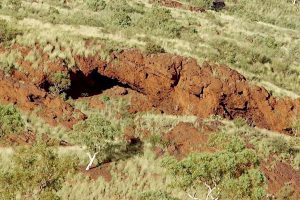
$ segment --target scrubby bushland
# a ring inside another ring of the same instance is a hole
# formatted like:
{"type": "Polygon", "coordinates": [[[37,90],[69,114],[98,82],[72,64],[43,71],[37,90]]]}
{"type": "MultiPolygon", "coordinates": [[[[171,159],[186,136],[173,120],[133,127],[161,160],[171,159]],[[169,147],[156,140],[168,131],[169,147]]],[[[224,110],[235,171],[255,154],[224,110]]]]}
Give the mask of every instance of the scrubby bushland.
{"type": "Polygon", "coordinates": [[[18,134],[22,133],[23,130],[24,132],[25,124],[20,114],[16,109],[16,108],[11,105],[6,106],[0,105],[0,138],[5,136],[9,134],[18,134]]]}
{"type": "Polygon", "coordinates": [[[195,153],[180,161],[178,161],[174,158],[169,158],[164,161],[164,165],[174,177],[174,185],[187,191],[205,184],[212,187],[215,187],[215,191],[212,193],[214,197],[218,196],[223,199],[262,199],[265,195],[264,187],[265,179],[263,175],[259,170],[259,161],[254,150],[246,149],[244,145],[238,141],[231,141],[224,151],[212,153],[195,153]]]}
{"type": "Polygon", "coordinates": [[[78,163],[74,157],[69,157],[59,158],[57,153],[54,152],[51,148],[39,143],[40,144],[35,144],[31,147],[18,147],[13,155],[12,165],[6,170],[0,170],[0,199],[14,199],[18,196],[22,199],[57,199],[56,192],[62,187],[62,183],[64,182],[67,175],[76,169],[76,163],[78,163]]]}

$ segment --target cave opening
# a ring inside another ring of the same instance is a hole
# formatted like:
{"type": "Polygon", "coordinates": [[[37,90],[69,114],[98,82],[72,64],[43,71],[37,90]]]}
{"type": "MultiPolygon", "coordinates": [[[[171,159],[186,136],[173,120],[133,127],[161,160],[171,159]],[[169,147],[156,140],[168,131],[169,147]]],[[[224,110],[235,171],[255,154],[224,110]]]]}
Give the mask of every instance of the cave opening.
{"type": "Polygon", "coordinates": [[[66,92],[67,96],[68,96],[74,99],[77,99],[81,97],[87,97],[97,95],[108,89],[115,87],[113,86],[118,86],[126,88],[129,88],[129,86],[120,82],[117,80],[106,77],[99,74],[97,70],[92,71],[88,76],[84,75],[82,71],[71,72],[70,74],[71,84],[70,88],[66,92]]]}

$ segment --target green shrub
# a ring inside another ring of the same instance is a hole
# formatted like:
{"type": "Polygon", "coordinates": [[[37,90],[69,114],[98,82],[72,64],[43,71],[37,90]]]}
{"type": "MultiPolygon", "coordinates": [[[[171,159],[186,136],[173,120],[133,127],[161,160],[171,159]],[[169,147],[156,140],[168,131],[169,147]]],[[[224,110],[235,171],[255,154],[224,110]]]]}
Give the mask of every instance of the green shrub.
{"type": "Polygon", "coordinates": [[[101,99],[103,102],[108,102],[110,99],[110,97],[108,96],[102,96],[101,99]]]}
{"type": "Polygon", "coordinates": [[[147,32],[152,32],[150,33],[161,35],[172,38],[176,38],[180,37],[180,35],[182,27],[172,16],[170,10],[165,9],[163,8],[155,7],[150,10],[150,11],[146,12],[140,20],[139,19],[138,25],[140,28],[147,32]]]}
{"type": "Polygon", "coordinates": [[[75,172],[77,160],[70,157],[59,158],[55,152],[44,144],[35,144],[31,147],[21,147],[17,148],[13,156],[13,165],[6,171],[0,170],[0,199],[14,199],[20,195],[21,199],[57,199],[56,192],[61,189],[63,183],[68,173],[75,172]]]}
{"type": "Polygon", "coordinates": [[[0,19],[0,43],[5,42],[7,42],[14,39],[19,33],[18,31],[14,29],[4,20],[0,19]]]}
{"type": "Polygon", "coordinates": [[[53,85],[53,86],[50,87],[50,91],[56,94],[62,94],[60,93],[64,92],[70,88],[71,84],[70,75],[67,73],[60,72],[56,72],[56,73],[50,75],[49,79],[53,85]]]}
{"type": "Polygon", "coordinates": [[[13,134],[18,134],[22,133],[23,130],[24,132],[25,124],[20,114],[16,109],[16,108],[11,105],[5,106],[0,105],[0,138],[6,136],[4,135],[13,134]]]}
{"type": "Polygon", "coordinates": [[[221,131],[211,135],[209,139],[209,145],[221,149],[226,149],[233,152],[237,152],[242,150],[245,149],[245,144],[243,140],[238,136],[237,135],[229,134],[224,131],[221,131]]]}
{"type": "Polygon", "coordinates": [[[99,152],[96,157],[99,165],[105,162],[120,158],[127,149],[127,144],[124,138],[121,130],[109,121],[105,120],[102,115],[92,114],[87,120],[80,122],[73,127],[73,135],[75,140],[79,143],[83,145],[87,146],[89,152],[94,153],[99,152]]]}
{"type": "Polygon", "coordinates": [[[149,54],[164,53],[165,53],[165,52],[164,48],[159,45],[154,43],[155,42],[147,42],[145,48],[146,53],[149,54]]]}
{"type": "Polygon", "coordinates": [[[174,158],[168,158],[164,160],[164,165],[172,176],[174,176],[174,185],[183,189],[186,190],[199,186],[200,183],[204,184],[205,183],[212,186],[216,184],[217,188],[220,192],[220,198],[225,199],[262,199],[265,195],[264,186],[265,180],[263,175],[259,170],[258,166],[259,166],[258,158],[253,150],[244,149],[237,152],[228,150],[214,153],[195,153],[180,161],[178,161],[174,158]]]}
{"type": "Polygon", "coordinates": [[[125,27],[127,27],[131,25],[132,21],[129,15],[124,11],[118,11],[120,12],[115,12],[113,16],[113,20],[112,18],[114,24],[118,26],[125,27]]]}
{"type": "Polygon", "coordinates": [[[124,12],[128,14],[136,12],[137,10],[128,3],[126,1],[120,0],[110,0],[107,5],[107,9],[111,11],[118,12],[124,12]]]}
{"type": "Polygon", "coordinates": [[[257,147],[259,152],[266,156],[268,156],[271,154],[276,154],[289,153],[291,149],[289,143],[282,137],[275,137],[273,138],[265,138],[258,142],[257,147]]]}
{"type": "Polygon", "coordinates": [[[106,5],[106,2],[103,0],[87,0],[86,3],[89,8],[94,11],[97,11],[105,9],[106,5]]]}
{"type": "Polygon", "coordinates": [[[17,61],[22,58],[22,54],[19,52],[15,50],[11,50],[10,52],[5,52],[7,53],[0,54],[0,69],[2,70],[7,74],[11,74],[14,70],[19,68],[19,63],[18,65],[17,61]]]}

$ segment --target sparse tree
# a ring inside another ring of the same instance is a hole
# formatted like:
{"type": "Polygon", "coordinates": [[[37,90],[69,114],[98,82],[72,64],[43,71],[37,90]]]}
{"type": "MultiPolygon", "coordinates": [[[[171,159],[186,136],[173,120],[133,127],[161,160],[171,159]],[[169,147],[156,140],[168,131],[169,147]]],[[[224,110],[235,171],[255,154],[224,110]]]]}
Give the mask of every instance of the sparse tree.
{"type": "Polygon", "coordinates": [[[86,171],[90,169],[95,160],[97,160],[97,165],[107,162],[115,158],[123,152],[126,151],[127,145],[126,141],[124,140],[122,132],[119,128],[115,126],[110,122],[106,120],[101,116],[95,114],[91,116],[86,120],[74,126],[74,134],[77,140],[83,145],[87,147],[88,152],[87,154],[89,158],[89,162],[86,168],[86,171]]]}
{"type": "Polygon", "coordinates": [[[17,147],[13,156],[13,164],[6,170],[0,170],[0,199],[16,199],[16,196],[20,196],[20,199],[57,199],[57,195],[56,192],[61,189],[63,183],[66,177],[69,172],[74,172],[76,168],[76,164],[78,161],[72,157],[60,157],[49,147],[41,143],[37,143],[30,147],[17,147]]]}

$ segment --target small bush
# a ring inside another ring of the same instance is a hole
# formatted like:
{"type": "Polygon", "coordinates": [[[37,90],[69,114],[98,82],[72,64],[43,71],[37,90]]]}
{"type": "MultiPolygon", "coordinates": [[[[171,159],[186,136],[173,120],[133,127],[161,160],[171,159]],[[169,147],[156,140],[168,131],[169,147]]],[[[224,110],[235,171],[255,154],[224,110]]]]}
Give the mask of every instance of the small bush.
{"type": "Polygon", "coordinates": [[[217,187],[220,192],[220,198],[225,199],[262,199],[265,195],[264,187],[265,179],[263,175],[259,170],[258,166],[259,166],[258,158],[253,150],[245,149],[237,152],[228,150],[214,153],[195,153],[180,161],[178,161],[174,158],[166,158],[163,164],[174,178],[174,185],[183,189],[188,190],[192,188],[197,187],[199,183],[211,185],[217,184],[217,187]]]}
{"type": "Polygon", "coordinates": [[[23,57],[22,56],[20,52],[13,50],[9,51],[11,52],[7,52],[3,54],[0,54],[0,69],[4,71],[7,74],[11,74],[14,70],[19,68],[19,64],[16,62],[23,57]]]}
{"type": "Polygon", "coordinates": [[[110,99],[110,97],[108,96],[102,96],[101,99],[103,102],[108,102],[110,99]]]}
{"type": "Polygon", "coordinates": [[[4,20],[0,19],[0,43],[5,42],[7,42],[14,39],[19,33],[18,31],[14,29],[4,20]]]}
{"type": "Polygon", "coordinates": [[[54,85],[50,87],[50,91],[53,93],[58,94],[62,94],[60,93],[64,92],[70,88],[71,84],[70,75],[66,73],[60,72],[58,72],[53,74],[49,77],[51,82],[54,85]]]}
{"type": "Polygon", "coordinates": [[[149,54],[164,53],[165,53],[165,52],[164,48],[159,45],[154,43],[155,42],[147,42],[145,48],[146,53],[149,54]]]}
{"type": "Polygon", "coordinates": [[[258,151],[262,153],[263,155],[268,156],[271,154],[276,154],[289,153],[290,149],[291,149],[290,146],[286,140],[282,137],[276,137],[272,138],[265,138],[261,140],[258,144],[258,151]]]}
{"type": "Polygon", "coordinates": [[[16,108],[10,105],[8,106],[4,106],[0,105],[0,138],[6,136],[4,135],[13,134],[18,134],[22,133],[23,130],[24,132],[25,124],[20,114],[16,109],[16,108]]]}
{"type": "Polygon", "coordinates": [[[125,27],[127,27],[131,25],[132,21],[129,15],[124,11],[119,11],[121,12],[115,12],[113,16],[113,23],[118,26],[125,27]]]}
{"type": "Polygon", "coordinates": [[[77,160],[70,157],[59,158],[56,153],[44,144],[35,144],[31,147],[21,147],[17,148],[13,157],[13,166],[7,171],[0,171],[0,199],[14,199],[20,195],[22,199],[57,199],[56,192],[61,189],[63,183],[68,173],[75,172],[77,160]]]}
{"type": "Polygon", "coordinates": [[[166,37],[175,38],[181,37],[180,36],[182,28],[182,27],[172,16],[170,11],[166,9],[157,7],[154,7],[154,8],[144,14],[142,18],[138,21],[138,26],[145,31],[150,32],[154,34],[162,35],[166,37]]]}
{"type": "Polygon", "coordinates": [[[99,11],[105,9],[106,5],[105,1],[103,0],[87,0],[86,3],[89,8],[94,11],[99,11]]]}

